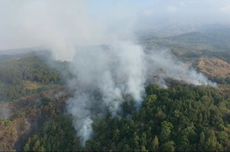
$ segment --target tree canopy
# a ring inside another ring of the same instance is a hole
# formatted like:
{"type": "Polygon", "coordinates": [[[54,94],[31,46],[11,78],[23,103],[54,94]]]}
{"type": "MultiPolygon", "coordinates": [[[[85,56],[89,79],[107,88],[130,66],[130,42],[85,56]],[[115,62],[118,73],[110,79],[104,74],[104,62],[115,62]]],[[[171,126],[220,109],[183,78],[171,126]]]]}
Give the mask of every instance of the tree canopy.
{"type": "Polygon", "coordinates": [[[123,112],[120,116],[114,117],[109,113],[105,116],[94,121],[93,127],[94,131],[93,137],[86,143],[85,147],[81,147],[75,132],[71,124],[71,118],[66,116],[57,116],[61,118],[47,124],[38,134],[31,137],[25,146],[25,151],[30,150],[70,150],[74,151],[78,150],[93,151],[132,151],[136,150],[141,151],[230,151],[230,100],[223,97],[216,89],[207,87],[196,87],[185,85],[177,85],[167,89],[162,89],[155,85],[151,85],[146,88],[146,96],[140,109],[138,111],[133,101],[125,102],[122,106],[123,112]]]}

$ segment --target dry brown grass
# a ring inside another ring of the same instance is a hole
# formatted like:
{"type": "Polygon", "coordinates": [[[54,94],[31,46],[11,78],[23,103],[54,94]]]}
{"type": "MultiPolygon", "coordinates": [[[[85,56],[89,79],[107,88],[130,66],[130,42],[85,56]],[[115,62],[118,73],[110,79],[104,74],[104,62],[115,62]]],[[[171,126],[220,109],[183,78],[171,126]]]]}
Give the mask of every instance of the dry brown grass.
{"type": "Polygon", "coordinates": [[[203,73],[208,76],[214,78],[225,78],[230,77],[230,64],[227,62],[223,60],[216,58],[206,59],[208,58],[203,58],[199,60],[197,64],[198,69],[203,73]]]}
{"type": "Polygon", "coordinates": [[[28,90],[32,90],[30,91],[35,90],[36,90],[42,87],[42,85],[38,83],[30,81],[24,81],[23,84],[25,89],[28,90]]]}
{"type": "Polygon", "coordinates": [[[25,118],[18,118],[16,119],[11,121],[9,120],[1,120],[0,123],[0,147],[1,151],[12,151],[16,150],[14,148],[15,144],[21,136],[22,135],[30,129],[30,128],[29,124],[25,118]]]}

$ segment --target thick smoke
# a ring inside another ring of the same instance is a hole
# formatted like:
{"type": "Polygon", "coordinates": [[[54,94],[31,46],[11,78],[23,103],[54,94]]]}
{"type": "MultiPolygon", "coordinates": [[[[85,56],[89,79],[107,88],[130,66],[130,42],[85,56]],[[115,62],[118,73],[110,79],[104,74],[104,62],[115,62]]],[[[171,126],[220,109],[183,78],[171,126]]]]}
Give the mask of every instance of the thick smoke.
{"type": "Polygon", "coordinates": [[[10,7],[12,19],[3,24],[15,25],[6,28],[4,34],[14,41],[16,37],[18,40],[14,47],[21,46],[40,46],[52,49],[54,57],[61,60],[68,60],[72,63],[70,69],[74,77],[69,82],[68,86],[74,91],[74,95],[68,102],[67,108],[69,113],[73,115],[74,120],[73,123],[76,129],[78,135],[81,139],[83,145],[91,137],[93,132],[92,125],[94,119],[108,111],[115,117],[120,110],[120,106],[129,95],[136,102],[137,106],[141,106],[142,97],[145,95],[144,88],[148,80],[158,77],[154,82],[164,87],[165,85],[165,79],[170,78],[197,85],[206,85],[211,84],[203,75],[188,67],[184,64],[176,59],[169,51],[161,50],[145,50],[139,45],[135,41],[133,26],[135,22],[135,15],[131,13],[131,16],[123,14],[107,14],[102,18],[94,15],[90,15],[89,8],[86,1],[76,0],[36,0],[32,1],[28,0],[23,0],[16,2],[11,7],[10,2],[4,0],[3,4],[10,7]],[[112,19],[116,20],[111,23],[107,23],[112,19]]]}
{"type": "Polygon", "coordinates": [[[91,125],[93,121],[93,116],[95,116],[95,109],[97,110],[102,108],[102,111],[96,112],[101,113],[105,112],[102,107],[107,109],[115,116],[119,110],[121,104],[124,100],[123,96],[127,94],[131,95],[139,105],[140,103],[144,92],[145,74],[145,67],[144,53],[141,47],[131,42],[122,41],[106,46],[91,46],[79,49],[76,53],[72,66],[73,72],[76,77],[74,81],[71,81],[73,87],[76,87],[75,95],[70,101],[68,108],[73,115],[76,116],[75,125],[78,131],[78,134],[81,138],[83,143],[90,138],[92,131],[91,125]]]}
{"type": "Polygon", "coordinates": [[[74,123],[80,137],[83,145],[91,136],[93,132],[92,125],[93,121],[97,115],[104,113],[106,108],[114,117],[119,110],[120,106],[125,100],[125,95],[130,95],[136,102],[137,106],[141,105],[142,98],[144,95],[144,88],[147,83],[153,80],[153,82],[163,87],[167,87],[164,79],[173,79],[196,85],[215,85],[204,76],[180,61],[167,50],[158,50],[144,51],[141,46],[131,42],[122,41],[114,44],[108,44],[108,46],[93,46],[82,48],[76,51],[76,55],[72,64],[72,73],[76,76],[74,80],[71,81],[72,88],[75,88],[75,92],[74,97],[70,99],[68,107],[69,111],[75,118],[74,123]],[[157,80],[153,78],[157,76],[157,80]]]}
{"type": "Polygon", "coordinates": [[[186,64],[182,62],[168,50],[166,49],[160,49],[156,50],[152,50],[148,53],[148,57],[146,59],[148,63],[147,65],[148,69],[148,79],[149,77],[151,82],[152,76],[156,77],[155,78],[154,84],[155,83],[163,87],[167,87],[166,82],[165,84],[165,79],[171,78],[172,79],[185,82],[189,84],[200,85],[205,85],[216,86],[216,84],[210,81],[202,74],[198,72],[189,65],[186,64]]]}

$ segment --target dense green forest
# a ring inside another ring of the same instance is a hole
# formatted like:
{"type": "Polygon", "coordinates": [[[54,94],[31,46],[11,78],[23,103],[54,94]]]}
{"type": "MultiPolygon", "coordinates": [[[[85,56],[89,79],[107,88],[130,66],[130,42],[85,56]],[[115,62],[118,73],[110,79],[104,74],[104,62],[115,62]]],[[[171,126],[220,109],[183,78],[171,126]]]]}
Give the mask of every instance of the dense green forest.
{"type": "Polygon", "coordinates": [[[46,62],[47,61],[38,56],[32,55],[27,55],[27,56],[17,59],[11,60],[7,60],[3,62],[1,62],[0,67],[0,101],[6,101],[4,100],[12,101],[21,97],[25,95],[29,95],[33,93],[39,92],[49,87],[53,84],[58,84],[61,82],[61,78],[60,74],[55,68],[51,68],[46,62]]]}
{"type": "Polygon", "coordinates": [[[109,113],[95,121],[93,125],[94,129],[94,136],[86,143],[85,147],[81,147],[71,122],[71,117],[65,114],[60,113],[56,113],[55,117],[52,121],[48,121],[39,132],[31,137],[24,146],[24,150],[27,151],[33,150],[34,151],[61,151],[65,150],[70,151],[82,150],[89,151],[170,151],[230,151],[230,99],[223,97],[221,93],[216,88],[202,87],[197,87],[179,84],[173,84],[175,85],[168,89],[162,89],[155,85],[151,85],[146,88],[146,96],[141,107],[137,110],[133,101],[125,102],[122,106],[122,111],[118,116],[114,117],[109,113]]]}

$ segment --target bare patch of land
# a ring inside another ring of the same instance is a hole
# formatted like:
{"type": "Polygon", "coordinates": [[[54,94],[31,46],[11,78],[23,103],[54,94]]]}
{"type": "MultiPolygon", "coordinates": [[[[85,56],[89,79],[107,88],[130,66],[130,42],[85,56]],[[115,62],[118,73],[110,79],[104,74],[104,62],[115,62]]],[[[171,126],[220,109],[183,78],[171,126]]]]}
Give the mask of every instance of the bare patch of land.
{"type": "Polygon", "coordinates": [[[230,63],[227,62],[221,59],[215,58],[202,58],[198,61],[197,65],[198,69],[203,73],[208,76],[212,78],[225,78],[230,77],[230,63]]]}

